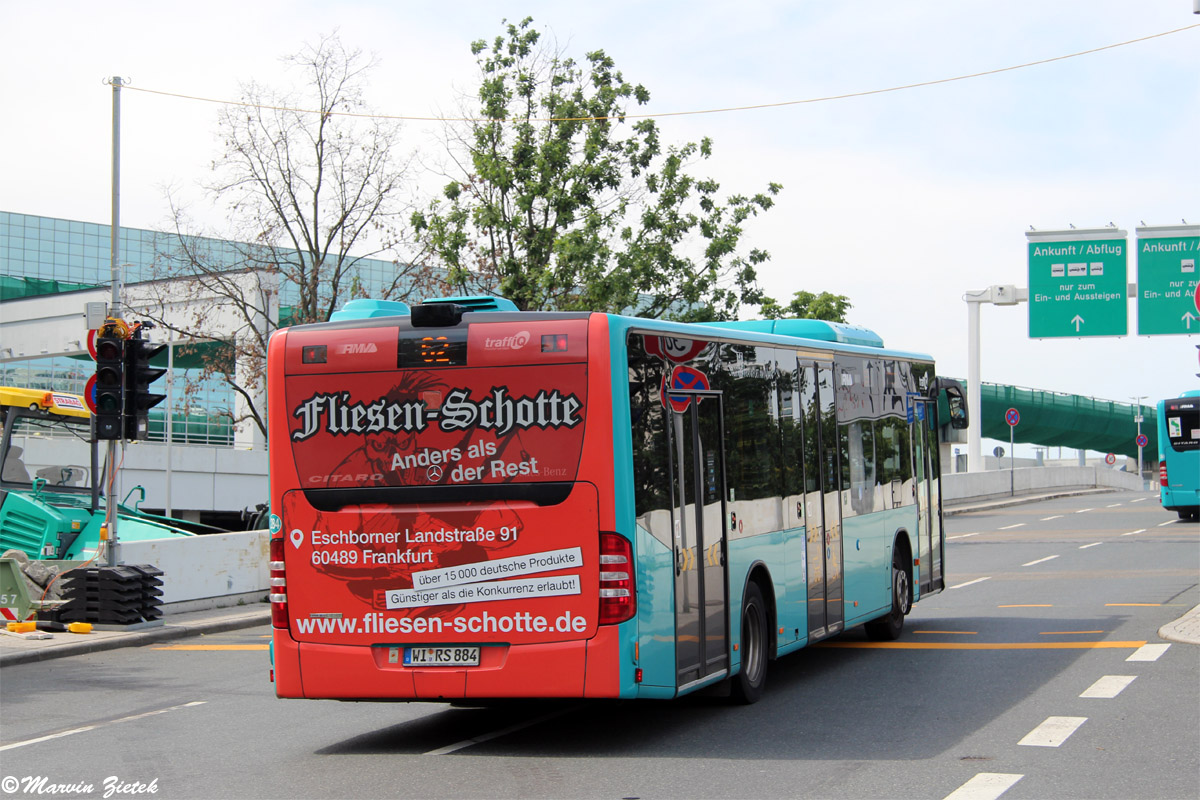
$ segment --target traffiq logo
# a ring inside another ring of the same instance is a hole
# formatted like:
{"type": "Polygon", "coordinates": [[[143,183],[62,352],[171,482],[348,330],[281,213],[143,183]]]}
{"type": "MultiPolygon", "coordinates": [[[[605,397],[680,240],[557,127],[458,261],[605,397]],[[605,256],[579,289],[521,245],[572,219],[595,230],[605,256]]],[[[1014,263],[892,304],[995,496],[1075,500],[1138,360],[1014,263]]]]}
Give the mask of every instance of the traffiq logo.
{"type": "Polygon", "coordinates": [[[521,331],[513,335],[496,338],[485,338],[484,345],[485,349],[505,349],[518,350],[524,347],[530,341],[530,333],[527,331],[521,331]]]}

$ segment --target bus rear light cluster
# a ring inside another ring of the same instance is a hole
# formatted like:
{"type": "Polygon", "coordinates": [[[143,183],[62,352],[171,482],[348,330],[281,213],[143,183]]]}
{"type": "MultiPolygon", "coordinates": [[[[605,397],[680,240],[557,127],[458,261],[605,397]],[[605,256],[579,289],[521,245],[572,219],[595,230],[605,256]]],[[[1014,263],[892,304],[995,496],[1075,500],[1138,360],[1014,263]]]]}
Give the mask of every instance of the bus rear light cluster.
{"type": "Polygon", "coordinates": [[[599,593],[600,601],[599,624],[603,625],[616,624],[632,618],[636,612],[636,587],[634,582],[632,564],[632,546],[628,540],[614,533],[600,533],[600,584],[599,593]]]}
{"type": "Polygon", "coordinates": [[[1165,487],[1169,486],[1168,482],[1167,465],[1165,460],[1161,460],[1159,463],[1159,477],[1161,486],[1165,487]]]}
{"type": "Polygon", "coordinates": [[[270,543],[270,554],[269,569],[270,585],[269,600],[271,604],[272,624],[274,628],[288,628],[288,622],[286,578],[284,561],[285,547],[285,540],[281,538],[271,538],[270,543]]]}

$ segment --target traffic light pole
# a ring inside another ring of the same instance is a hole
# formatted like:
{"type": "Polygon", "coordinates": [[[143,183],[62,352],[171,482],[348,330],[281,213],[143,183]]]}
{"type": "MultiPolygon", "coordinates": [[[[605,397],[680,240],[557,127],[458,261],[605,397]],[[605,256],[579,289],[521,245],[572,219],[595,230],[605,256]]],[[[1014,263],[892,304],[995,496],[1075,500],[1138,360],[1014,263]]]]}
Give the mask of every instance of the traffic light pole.
{"type": "MultiPolygon", "coordinates": [[[[111,272],[111,316],[120,316],[122,287],[120,257],[120,90],[124,82],[120,76],[114,76],[110,82],[112,87],[112,217],[110,238],[111,272]]],[[[108,537],[107,562],[110,567],[119,565],[117,519],[117,446],[123,440],[108,440],[105,469],[106,483],[106,529],[108,537]]]]}

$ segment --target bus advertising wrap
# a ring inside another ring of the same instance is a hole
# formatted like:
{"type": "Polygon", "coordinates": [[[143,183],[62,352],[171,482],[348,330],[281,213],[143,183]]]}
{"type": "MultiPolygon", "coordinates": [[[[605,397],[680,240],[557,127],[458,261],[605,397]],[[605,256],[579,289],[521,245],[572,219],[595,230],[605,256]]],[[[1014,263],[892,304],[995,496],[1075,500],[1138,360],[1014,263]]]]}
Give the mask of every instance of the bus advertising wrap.
{"type": "Polygon", "coordinates": [[[286,389],[290,442],[299,488],[283,493],[282,508],[293,636],[300,640],[347,644],[412,643],[430,644],[533,643],[582,638],[595,633],[598,575],[596,548],[597,496],[592,485],[575,483],[585,427],[586,369],[582,364],[289,375],[286,389]],[[547,505],[516,499],[464,502],[447,500],[441,487],[553,483],[568,486],[562,501],[547,505]],[[311,498],[328,489],[387,489],[391,486],[406,492],[398,501],[377,493],[334,510],[320,510],[311,498]]]}
{"type": "Polygon", "coordinates": [[[394,633],[395,641],[532,643],[577,638],[594,632],[598,575],[594,539],[582,536],[590,519],[593,530],[597,516],[595,489],[588,484],[577,484],[566,502],[547,508],[493,502],[485,507],[432,507],[405,511],[383,507],[315,513],[298,490],[283,495],[290,584],[304,583],[305,591],[291,593],[292,633],[299,639],[368,644],[394,633]]]}

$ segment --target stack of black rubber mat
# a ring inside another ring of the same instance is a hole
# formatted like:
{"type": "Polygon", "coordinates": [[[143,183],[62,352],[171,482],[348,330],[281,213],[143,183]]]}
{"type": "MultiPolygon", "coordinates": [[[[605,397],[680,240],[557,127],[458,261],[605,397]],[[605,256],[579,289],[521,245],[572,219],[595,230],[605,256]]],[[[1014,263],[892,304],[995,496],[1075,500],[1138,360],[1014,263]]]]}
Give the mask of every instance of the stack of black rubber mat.
{"type": "Polygon", "coordinates": [[[156,620],[161,617],[162,571],[150,565],[124,565],[113,567],[103,566],[77,569],[65,574],[62,579],[66,584],[63,593],[66,603],[58,610],[58,620],[65,623],[79,621],[100,624],[129,625],[156,620]]]}

